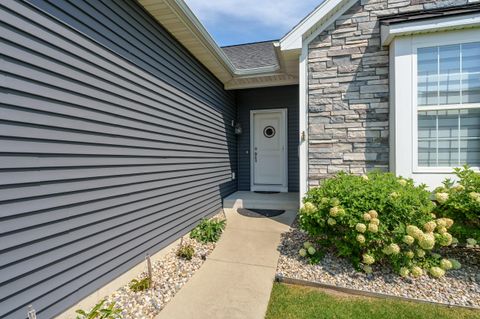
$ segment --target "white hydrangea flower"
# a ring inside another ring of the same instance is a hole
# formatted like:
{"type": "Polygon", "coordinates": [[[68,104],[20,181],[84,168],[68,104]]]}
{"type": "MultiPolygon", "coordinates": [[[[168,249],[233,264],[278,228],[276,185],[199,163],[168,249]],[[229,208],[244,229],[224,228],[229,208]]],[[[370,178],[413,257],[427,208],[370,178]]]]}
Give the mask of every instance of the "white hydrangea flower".
{"type": "Polygon", "coordinates": [[[328,225],[332,226],[336,224],[336,220],[332,218],[328,218],[327,222],[328,224],[328,225]]]}
{"type": "Polygon", "coordinates": [[[401,267],[399,273],[401,277],[406,277],[408,276],[410,272],[408,268],[404,267],[401,267]]]}
{"type": "Polygon", "coordinates": [[[362,244],[365,243],[366,239],[365,238],[362,234],[358,234],[356,237],[356,240],[360,243],[362,244]]]}
{"type": "Polygon", "coordinates": [[[413,259],[415,256],[414,252],[412,251],[407,251],[405,254],[409,259],[413,259]]]}
{"type": "Polygon", "coordinates": [[[445,227],[441,227],[437,229],[437,231],[439,234],[443,234],[448,232],[447,228],[445,227]]]}
{"type": "Polygon", "coordinates": [[[365,180],[366,181],[370,180],[368,179],[370,178],[366,175],[364,174],[360,176],[362,177],[361,178],[365,180]]]}
{"type": "Polygon", "coordinates": [[[447,227],[447,222],[445,218],[440,218],[436,220],[436,224],[437,224],[439,228],[442,227],[447,227]]]}
{"type": "Polygon", "coordinates": [[[426,232],[433,232],[437,226],[438,225],[434,222],[436,221],[430,221],[426,223],[425,223],[423,227],[426,232]]]}
{"type": "Polygon", "coordinates": [[[304,242],[303,246],[306,250],[307,249],[312,246],[312,243],[308,241],[306,242],[304,242]]]}
{"type": "Polygon", "coordinates": [[[382,251],[387,255],[395,255],[399,253],[400,252],[400,248],[397,244],[393,243],[385,247],[382,251]]]}
{"type": "Polygon", "coordinates": [[[330,208],[329,214],[331,215],[329,216],[336,217],[340,214],[339,213],[340,208],[337,206],[333,206],[335,207],[330,208]]]}
{"type": "Polygon", "coordinates": [[[365,224],[361,223],[357,223],[356,226],[356,230],[361,233],[364,233],[365,232],[367,228],[365,224]]]}
{"type": "Polygon", "coordinates": [[[378,218],[378,212],[375,210],[371,210],[367,213],[371,216],[372,220],[374,218],[378,218]]]}
{"type": "Polygon", "coordinates": [[[453,268],[453,265],[451,261],[447,259],[442,259],[440,262],[440,268],[442,268],[444,270],[449,270],[453,268]]]}
{"type": "Polygon", "coordinates": [[[393,192],[389,195],[391,198],[395,198],[399,197],[399,194],[397,192],[393,192]]]}
{"type": "Polygon", "coordinates": [[[398,182],[401,186],[406,186],[407,185],[407,181],[403,179],[399,179],[398,182]]]}
{"type": "Polygon", "coordinates": [[[308,254],[307,253],[306,249],[302,248],[299,250],[299,255],[302,257],[304,257],[308,254]]]}
{"type": "Polygon", "coordinates": [[[374,263],[375,261],[374,257],[368,254],[364,254],[362,255],[363,259],[363,263],[367,265],[370,265],[374,263]]]}
{"type": "Polygon", "coordinates": [[[380,224],[380,220],[377,218],[372,218],[370,222],[371,223],[376,224],[378,226],[380,224]]]}
{"type": "Polygon", "coordinates": [[[447,193],[440,192],[435,194],[435,199],[441,204],[445,203],[448,199],[449,198],[449,194],[447,193]]]}
{"type": "Polygon", "coordinates": [[[363,215],[363,219],[366,221],[370,221],[372,218],[369,213],[364,213],[363,215]]]}
{"type": "Polygon", "coordinates": [[[302,210],[304,213],[308,215],[312,214],[316,212],[317,208],[314,204],[310,202],[306,202],[303,207],[302,210]]]}
{"type": "Polygon", "coordinates": [[[421,258],[423,258],[425,255],[425,251],[422,249],[417,249],[416,252],[417,256],[421,258]]]}
{"type": "Polygon", "coordinates": [[[423,275],[423,271],[422,268],[421,268],[417,266],[413,266],[411,270],[411,273],[413,277],[419,277],[423,275]]]}
{"type": "Polygon", "coordinates": [[[369,231],[373,233],[377,233],[378,231],[378,225],[371,223],[369,223],[368,226],[368,231],[369,231]]]}
{"type": "Polygon", "coordinates": [[[424,233],[416,226],[412,225],[408,225],[406,229],[407,234],[418,240],[422,237],[424,233]]]}
{"type": "Polygon", "coordinates": [[[337,198],[332,198],[331,201],[332,206],[339,206],[340,204],[340,200],[337,198]]]}
{"type": "Polygon", "coordinates": [[[310,255],[311,255],[315,254],[316,250],[313,246],[309,246],[307,250],[310,255]]]}
{"type": "Polygon", "coordinates": [[[473,238],[469,238],[466,240],[467,244],[468,247],[472,247],[476,245],[477,243],[477,241],[473,238]]]}
{"type": "Polygon", "coordinates": [[[368,274],[371,274],[373,272],[373,268],[372,267],[368,265],[364,265],[363,268],[364,272],[368,274]]]}
{"type": "Polygon", "coordinates": [[[434,248],[435,244],[435,238],[433,234],[431,233],[424,233],[422,237],[419,240],[419,244],[422,249],[430,250],[434,248]]]}
{"type": "Polygon", "coordinates": [[[463,185],[459,184],[458,184],[452,188],[457,191],[461,191],[465,190],[465,187],[463,185]]]}
{"type": "Polygon", "coordinates": [[[457,270],[461,268],[461,264],[458,260],[454,259],[450,259],[450,261],[452,265],[452,269],[457,270]]]}
{"type": "Polygon", "coordinates": [[[442,269],[442,268],[434,266],[435,267],[431,267],[429,270],[430,275],[435,278],[439,278],[445,275],[445,270],[442,269]]]}
{"type": "Polygon", "coordinates": [[[470,192],[469,195],[473,200],[478,200],[480,197],[480,193],[476,192],[470,192]]]}
{"type": "Polygon", "coordinates": [[[451,227],[454,223],[454,221],[452,219],[448,218],[444,218],[446,225],[446,227],[447,229],[451,227]]]}
{"type": "Polygon", "coordinates": [[[450,246],[453,242],[453,236],[450,234],[446,232],[444,233],[442,233],[439,239],[439,244],[442,246],[450,246]]]}
{"type": "Polygon", "coordinates": [[[415,239],[411,236],[409,235],[405,235],[403,238],[403,242],[407,244],[408,245],[409,245],[413,244],[415,239]]]}

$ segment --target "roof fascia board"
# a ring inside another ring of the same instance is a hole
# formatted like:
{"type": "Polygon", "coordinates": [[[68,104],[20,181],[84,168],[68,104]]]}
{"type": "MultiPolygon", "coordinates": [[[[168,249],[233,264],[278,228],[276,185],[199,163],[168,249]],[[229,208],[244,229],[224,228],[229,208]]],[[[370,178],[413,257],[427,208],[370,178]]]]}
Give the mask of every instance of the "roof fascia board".
{"type": "Polygon", "coordinates": [[[461,16],[457,15],[448,17],[432,18],[422,20],[393,23],[389,25],[381,25],[381,41],[382,45],[389,45],[395,37],[416,34],[432,32],[452,30],[465,28],[480,27],[480,16],[477,12],[472,14],[466,14],[461,16]]]}
{"type": "Polygon", "coordinates": [[[236,68],[221,48],[217,44],[208,32],[183,0],[164,0],[176,11],[176,7],[180,10],[182,14],[177,13],[179,18],[184,22],[203,44],[227,69],[232,75],[240,76],[245,75],[254,75],[274,72],[279,70],[279,66],[270,66],[247,69],[240,69],[236,68]]]}
{"type": "Polygon", "coordinates": [[[282,50],[299,50],[302,48],[303,40],[303,36],[312,28],[323,18],[331,12],[345,0],[325,0],[322,4],[298,24],[288,33],[280,40],[282,50]]]}
{"type": "Polygon", "coordinates": [[[340,8],[327,20],[319,25],[317,29],[315,29],[305,38],[304,42],[307,46],[308,45],[320,34],[329,26],[332,24],[356,3],[359,1],[357,0],[350,0],[347,2],[340,8]]]}

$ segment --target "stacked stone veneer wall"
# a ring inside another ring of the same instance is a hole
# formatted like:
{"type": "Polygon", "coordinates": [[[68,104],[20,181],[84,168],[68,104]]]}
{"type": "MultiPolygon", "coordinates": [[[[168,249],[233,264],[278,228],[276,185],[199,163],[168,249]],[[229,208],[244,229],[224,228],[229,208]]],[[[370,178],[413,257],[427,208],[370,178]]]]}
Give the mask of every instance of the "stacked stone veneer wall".
{"type": "Polygon", "coordinates": [[[467,0],[432,1],[426,0],[361,0],[340,17],[309,44],[308,67],[309,81],[308,85],[309,151],[309,186],[317,186],[320,180],[331,176],[340,171],[362,174],[372,169],[389,170],[389,54],[388,47],[381,47],[378,16],[435,8],[468,4],[467,0]]]}

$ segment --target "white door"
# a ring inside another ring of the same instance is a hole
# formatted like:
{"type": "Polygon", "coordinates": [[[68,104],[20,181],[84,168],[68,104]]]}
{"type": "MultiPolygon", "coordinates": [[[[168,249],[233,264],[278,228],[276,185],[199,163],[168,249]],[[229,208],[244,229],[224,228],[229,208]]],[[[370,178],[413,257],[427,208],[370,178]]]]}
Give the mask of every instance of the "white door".
{"type": "Polygon", "coordinates": [[[286,109],[275,109],[273,110],[255,110],[251,111],[251,188],[252,191],[275,191],[288,192],[287,181],[287,114],[286,109]]]}

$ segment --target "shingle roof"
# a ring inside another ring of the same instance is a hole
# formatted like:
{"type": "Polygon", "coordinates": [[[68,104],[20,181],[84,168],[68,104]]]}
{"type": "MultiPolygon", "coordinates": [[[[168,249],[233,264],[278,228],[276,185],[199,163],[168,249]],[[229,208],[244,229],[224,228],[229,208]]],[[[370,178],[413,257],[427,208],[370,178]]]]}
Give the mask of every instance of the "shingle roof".
{"type": "Polygon", "coordinates": [[[273,44],[274,41],[268,41],[264,42],[261,42],[237,45],[222,47],[222,49],[237,69],[247,69],[270,66],[277,66],[279,65],[273,44]]]}

